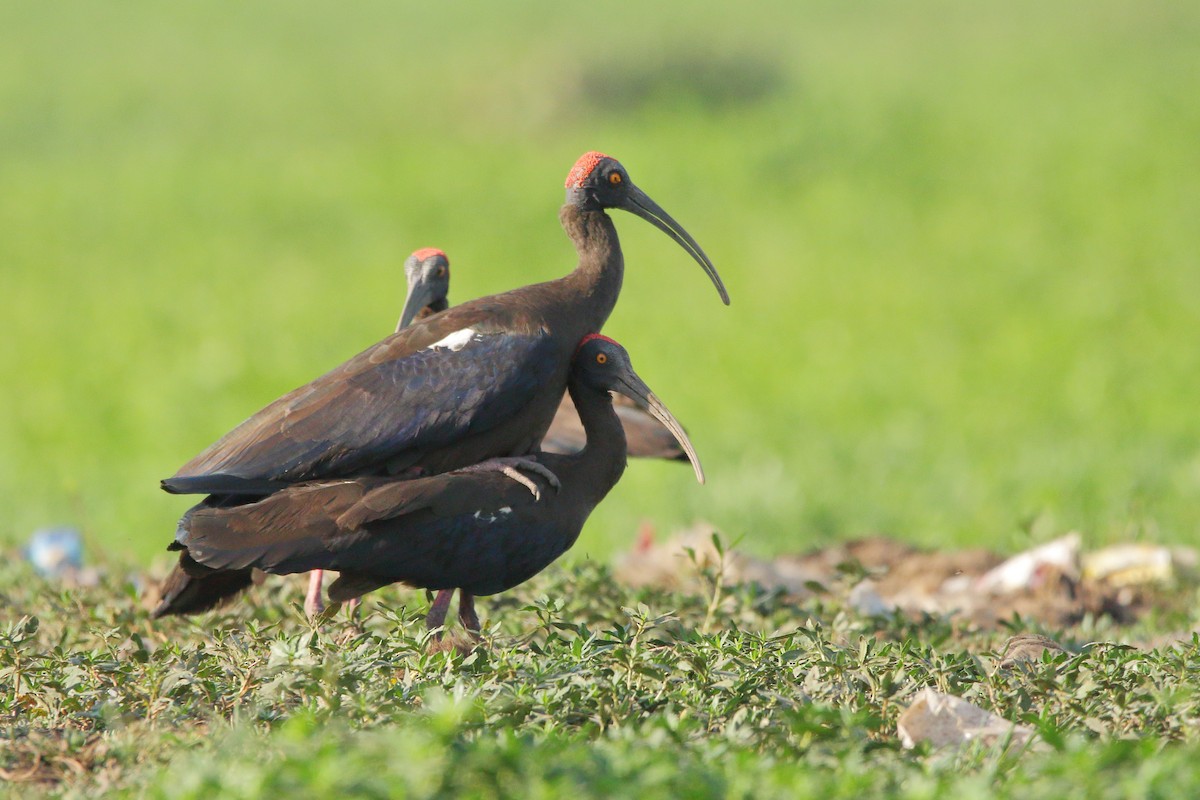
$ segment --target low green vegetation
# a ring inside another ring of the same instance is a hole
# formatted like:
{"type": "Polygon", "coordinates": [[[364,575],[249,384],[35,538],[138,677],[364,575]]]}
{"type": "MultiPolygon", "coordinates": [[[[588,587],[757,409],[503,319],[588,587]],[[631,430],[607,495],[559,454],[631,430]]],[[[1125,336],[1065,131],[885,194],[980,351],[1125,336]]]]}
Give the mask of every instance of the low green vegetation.
{"type": "Polygon", "coordinates": [[[1038,515],[1101,543],[1135,534],[1172,542],[1192,540],[1200,523],[1200,373],[1193,344],[1200,305],[1194,176],[1200,173],[1200,13],[1193,2],[1052,4],[764,4],[732,12],[727,3],[690,3],[686,12],[609,2],[602,13],[559,3],[411,8],[382,3],[322,8],[275,2],[239,7],[9,3],[0,10],[0,304],[10,341],[0,355],[0,537],[14,542],[47,523],[80,525],[96,549],[143,560],[164,546],[186,502],[157,492],[157,481],[252,412],[382,337],[394,322],[402,299],[401,261],[414,248],[437,244],[452,255],[454,302],[563,274],[574,257],[555,220],[565,174],[580,152],[598,148],[622,158],[635,180],[692,231],[721,268],[734,302],[727,310],[686,254],[629,214],[617,219],[628,258],[626,289],[606,331],[628,346],[638,370],[690,427],[711,479],[702,490],[676,465],[637,464],[585,531],[577,552],[601,558],[625,546],[642,518],[667,530],[702,517],[764,554],[872,531],[939,546],[984,540],[1018,550],[1038,515]]]}
{"type": "Polygon", "coordinates": [[[662,535],[703,518],[747,550],[770,555],[877,531],[938,548],[980,545],[1008,552],[1077,528],[1090,546],[1133,539],[1195,545],[1200,523],[1200,263],[1200,102],[1200,6],[1192,2],[949,3],[691,3],[685,9],[641,3],[352,4],[15,3],[0,4],[0,522],[0,780],[14,795],[188,797],[855,797],[1183,798],[1200,794],[1195,592],[1182,586],[1163,610],[1126,629],[1093,617],[1064,632],[1013,619],[1010,630],[979,631],[938,618],[861,617],[827,594],[800,604],[747,586],[680,595],[619,587],[603,567],[645,521],[662,535]],[[141,592],[166,570],[162,552],[187,501],[158,491],[156,482],[252,412],[384,336],[400,312],[403,258],[416,247],[439,246],[451,254],[454,302],[565,274],[575,259],[555,220],[564,176],[579,153],[606,150],[698,239],[723,273],[734,303],[726,310],[687,254],[629,214],[616,219],[628,261],[624,294],[605,330],[628,347],[635,366],[689,428],[710,478],[703,488],[678,464],[637,463],[593,517],[567,563],[483,606],[488,641],[473,653],[428,651],[421,596],[387,589],[367,602],[361,625],[304,622],[296,582],[271,581],[231,608],[191,620],[148,621],[141,592]],[[900,711],[926,686],[952,693],[1040,733],[1032,748],[902,749],[895,728],[900,711]],[[12,549],[38,527],[78,526],[102,584],[68,589],[36,579],[12,549]],[[993,672],[993,656],[1011,631],[1050,633],[1071,652],[1013,672],[993,672]]]}
{"type": "Polygon", "coordinates": [[[936,618],[862,617],[839,605],[837,590],[800,605],[747,586],[722,587],[708,574],[706,593],[697,595],[627,590],[594,564],[555,569],[482,608],[488,641],[474,652],[430,651],[421,595],[388,590],[368,600],[359,626],[337,613],[321,627],[306,623],[298,607],[301,581],[272,581],[225,612],[150,624],[131,584],[112,579],[95,588],[56,592],[20,568],[0,572],[0,599],[18,614],[0,630],[0,773],[16,791],[94,797],[98,791],[169,798],[292,796],[421,797],[791,797],[817,791],[823,797],[1146,797],[1185,796],[1199,788],[1200,639],[1161,632],[1188,619],[1190,608],[1126,630],[1095,618],[1059,635],[1070,651],[1009,672],[995,670],[995,655],[1011,630],[972,631],[936,618]],[[1031,748],[971,745],[961,750],[903,749],[895,731],[898,716],[924,686],[961,696],[1010,720],[1032,725],[1041,737],[1031,748]]]}

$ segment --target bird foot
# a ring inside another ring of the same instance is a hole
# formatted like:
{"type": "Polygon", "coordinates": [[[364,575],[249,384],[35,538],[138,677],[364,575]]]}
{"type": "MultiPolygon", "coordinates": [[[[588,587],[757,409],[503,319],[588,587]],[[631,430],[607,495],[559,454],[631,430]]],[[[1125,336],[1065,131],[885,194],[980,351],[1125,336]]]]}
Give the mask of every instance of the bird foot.
{"type": "Polygon", "coordinates": [[[527,457],[494,458],[465,468],[459,472],[474,472],[499,471],[511,479],[527,488],[531,493],[536,501],[541,499],[540,491],[536,483],[517,470],[525,470],[540,476],[557,492],[561,489],[561,482],[553,472],[539,462],[527,457]]]}

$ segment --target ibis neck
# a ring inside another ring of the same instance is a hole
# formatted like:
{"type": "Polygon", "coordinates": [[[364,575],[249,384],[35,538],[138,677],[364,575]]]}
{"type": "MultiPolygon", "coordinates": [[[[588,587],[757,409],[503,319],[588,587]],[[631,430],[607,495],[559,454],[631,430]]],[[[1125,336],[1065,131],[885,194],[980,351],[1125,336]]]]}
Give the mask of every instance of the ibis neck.
{"type": "Polygon", "coordinates": [[[587,474],[586,480],[579,482],[596,495],[596,502],[603,498],[619,480],[626,466],[627,452],[625,433],[608,392],[584,386],[572,378],[568,385],[568,390],[574,403],[586,435],[586,445],[575,457],[581,465],[581,471],[587,474]]]}
{"type": "Polygon", "coordinates": [[[598,332],[614,307],[621,289],[623,277],[623,258],[616,230],[610,217],[603,210],[587,211],[567,203],[560,209],[560,222],[576,248],[579,260],[577,268],[566,278],[572,287],[573,295],[583,301],[591,319],[589,331],[598,332]]]}

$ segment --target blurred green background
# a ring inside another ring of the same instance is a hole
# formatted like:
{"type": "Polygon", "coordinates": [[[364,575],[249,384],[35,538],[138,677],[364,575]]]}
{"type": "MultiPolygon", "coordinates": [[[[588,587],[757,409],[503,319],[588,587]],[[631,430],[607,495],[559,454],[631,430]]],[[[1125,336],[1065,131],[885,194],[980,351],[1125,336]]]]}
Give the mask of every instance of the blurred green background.
{"type": "Polygon", "coordinates": [[[580,152],[596,148],[620,157],[637,183],[691,230],[719,266],[734,300],[727,310],[689,256],[642,221],[618,215],[627,261],[625,292],[605,331],[629,346],[638,370],[689,427],[710,475],[703,488],[679,465],[636,463],[590,523],[574,554],[603,557],[627,546],[642,519],[665,531],[704,518],[759,552],[796,550],[831,539],[881,531],[926,544],[1011,546],[1076,527],[1094,543],[1132,536],[1194,542],[1200,521],[1200,46],[1200,5],[1193,2],[952,3],[688,3],[521,4],[45,3],[0,4],[0,302],[6,342],[0,350],[0,538],[18,542],[42,524],[75,524],[116,558],[147,560],[167,543],[188,500],[160,493],[156,482],[253,411],[388,334],[403,300],[401,262],[413,248],[439,245],[452,256],[454,302],[565,274],[575,257],[556,220],[564,176],[580,152]]]}

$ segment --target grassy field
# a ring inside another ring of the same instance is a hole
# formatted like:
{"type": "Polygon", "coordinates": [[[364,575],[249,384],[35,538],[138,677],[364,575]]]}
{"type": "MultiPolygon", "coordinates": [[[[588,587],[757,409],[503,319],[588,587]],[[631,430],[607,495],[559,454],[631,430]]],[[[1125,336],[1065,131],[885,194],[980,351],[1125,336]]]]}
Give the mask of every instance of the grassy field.
{"type": "Polygon", "coordinates": [[[1120,632],[1093,621],[1064,633],[1071,657],[1023,676],[993,675],[989,657],[1007,632],[959,631],[942,621],[863,618],[818,601],[801,607],[741,588],[708,620],[708,597],[628,592],[600,567],[647,520],[664,532],[704,518],[751,552],[778,553],[876,531],[936,547],[980,544],[1008,551],[1077,528],[1089,546],[1128,538],[1197,545],[1200,526],[1200,234],[1200,7],[1188,2],[948,3],[691,3],[683,10],[622,1],[593,9],[543,1],[501,5],[38,3],[0,4],[0,309],[8,342],[0,351],[0,542],[6,550],[46,524],[77,525],[109,578],[99,589],[59,593],[13,564],[0,568],[0,770],[23,786],[69,794],[116,788],[153,797],[256,796],[301,786],[309,795],[556,796],[859,796],[1188,797],[1200,783],[1196,730],[1197,642],[1150,649],[1154,637],[1195,626],[1194,593],[1172,615],[1120,632]],[[158,491],[158,480],[259,407],[370,345],[391,330],[403,297],[401,262],[415,247],[442,246],[454,262],[453,302],[565,274],[575,258],[555,219],[566,171],[589,148],[617,155],[637,183],[689,228],[718,265],[734,301],[727,309],[687,254],[632,215],[617,217],[628,264],[624,294],[605,331],[627,345],[639,372],[689,428],[710,477],[703,488],[678,464],[633,464],[562,567],[484,612],[502,625],[476,656],[425,655],[414,608],[371,605],[364,629],[307,627],[274,587],[251,604],[197,620],[150,625],[136,597],[187,502],[158,491]],[[1042,750],[902,751],[894,734],[898,710],[924,685],[951,690],[1042,733],[1042,750]]]}
{"type": "Polygon", "coordinates": [[[157,491],[156,481],[259,407],[382,337],[398,315],[402,259],[416,246],[441,245],[454,259],[454,301],[564,274],[574,256],[555,219],[564,175],[579,153],[596,147],[621,157],[636,181],[694,232],[721,269],[734,299],[727,310],[687,255],[641,220],[619,215],[628,264],[626,289],[606,331],[627,344],[640,371],[690,428],[712,479],[703,489],[673,465],[638,464],[594,518],[577,552],[601,557],[623,546],[641,518],[668,528],[703,517],[764,553],[876,530],[930,544],[984,540],[1021,546],[1035,517],[1101,541],[1133,534],[1190,542],[1200,523],[1200,363],[1193,345],[1200,308],[1198,234],[1200,15],[1190,3],[1055,4],[762,5],[731,20],[726,3],[648,17],[641,4],[607,4],[603,16],[544,2],[503,9],[401,11],[385,3],[318,9],[273,2],[246,8],[9,4],[0,9],[0,261],[8,347],[0,348],[0,535],[14,541],[49,522],[82,525],[97,549],[141,560],[164,545],[184,504],[157,491]]]}
{"type": "Polygon", "coordinates": [[[716,798],[869,797],[1160,798],[1192,796],[1200,787],[1200,748],[1195,721],[1199,712],[1200,639],[1161,637],[1162,630],[1191,618],[1194,602],[1125,630],[1100,617],[1057,633],[1070,652],[1011,671],[996,670],[996,655],[1009,631],[976,632],[935,618],[863,617],[838,603],[838,591],[800,605],[750,587],[721,587],[713,580],[699,595],[627,590],[595,566],[554,568],[518,590],[484,604],[488,644],[470,655],[427,652],[422,599],[388,592],[368,599],[361,627],[337,617],[319,629],[305,623],[297,605],[299,582],[270,584],[227,613],[151,624],[137,605],[134,585],[118,578],[93,589],[50,592],[23,567],[0,567],[0,599],[20,613],[0,628],[0,775],[17,795],[204,797],[579,797],[716,798]],[[954,694],[1040,733],[1032,747],[976,744],[960,750],[903,749],[896,734],[899,715],[923,686],[954,694]],[[1157,630],[1159,649],[1143,649],[1157,630]]]}

